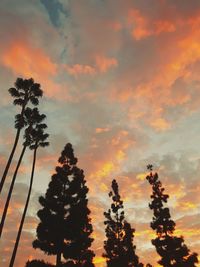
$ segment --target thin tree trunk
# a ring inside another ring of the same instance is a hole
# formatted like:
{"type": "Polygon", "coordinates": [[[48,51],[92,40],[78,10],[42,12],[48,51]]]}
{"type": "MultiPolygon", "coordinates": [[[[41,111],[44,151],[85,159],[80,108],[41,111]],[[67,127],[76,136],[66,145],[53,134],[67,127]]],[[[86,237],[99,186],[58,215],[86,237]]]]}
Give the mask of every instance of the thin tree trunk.
{"type": "Polygon", "coordinates": [[[13,267],[15,259],[16,256],[19,243],[22,231],[24,222],[25,220],[26,214],[28,207],[29,202],[32,189],[34,174],[36,160],[37,146],[34,151],[33,161],[32,168],[31,177],[30,182],[29,189],[26,202],[23,213],[18,232],[15,244],[12,255],[10,262],[9,267],[13,267]]]}
{"type": "Polygon", "coordinates": [[[56,267],[60,267],[61,265],[61,253],[60,251],[57,255],[56,260],[56,267]]]}
{"type": "Polygon", "coordinates": [[[20,167],[22,161],[26,148],[26,146],[24,145],[19,159],[13,176],[10,186],[6,202],[4,208],[4,209],[1,220],[0,227],[0,239],[2,234],[2,233],[4,225],[4,224],[6,217],[9,205],[9,204],[11,197],[14,186],[16,179],[19,167],[20,167]]]}
{"type": "MultiPolygon", "coordinates": [[[[15,139],[13,147],[11,152],[7,163],[1,180],[0,185],[0,194],[2,190],[5,182],[6,177],[12,161],[19,139],[21,130],[21,128],[18,128],[15,139]]],[[[20,116],[21,114],[21,121],[24,114],[24,112],[26,105],[27,101],[25,101],[24,106],[23,104],[22,108],[20,116]]]]}
{"type": "Polygon", "coordinates": [[[18,129],[16,135],[13,147],[11,152],[7,163],[0,183],[0,194],[3,188],[4,183],[9,169],[14,155],[19,139],[20,134],[21,130],[22,129],[18,129]]]}

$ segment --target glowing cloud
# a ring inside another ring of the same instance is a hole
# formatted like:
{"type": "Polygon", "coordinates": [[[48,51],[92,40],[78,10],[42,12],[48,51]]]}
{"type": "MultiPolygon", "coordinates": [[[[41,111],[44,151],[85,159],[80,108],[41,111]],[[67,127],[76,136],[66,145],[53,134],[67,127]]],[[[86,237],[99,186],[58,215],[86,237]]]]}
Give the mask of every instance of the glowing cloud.
{"type": "Polygon", "coordinates": [[[36,77],[43,76],[47,78],[50,75],[55,75],[57,71],[57,67],[44,52],[40,49],[31,47],[29,44],[23,43],[19,41],[14,41],[16,42],[12,44],[3,52],[5,53],[1,56],[1,60],[5,67],[9,68],[15,72],[17,74],[21,74],[28,77],[36,77]]]}
{"type": "Polygon", "coordinates": [[[118,65],[118,63],[116,59],[114,58],[108,58],[104,56],[98,56],[100,55],[96,56],[96,63],[97,67],[99,70],[99,71],[104,73],[109,69],[115,67],[119,66],[118,65]]]}

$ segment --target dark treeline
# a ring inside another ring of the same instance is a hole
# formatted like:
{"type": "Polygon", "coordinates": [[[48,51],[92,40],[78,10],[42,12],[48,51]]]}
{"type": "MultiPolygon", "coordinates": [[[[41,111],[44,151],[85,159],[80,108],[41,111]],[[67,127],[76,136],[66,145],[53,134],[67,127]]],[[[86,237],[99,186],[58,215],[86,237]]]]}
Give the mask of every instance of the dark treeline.
{"type": "MultiPolygon", "coordinates": [[[[44,196],[40,196],[39,201],[41,207],[37,213],[39,221],[36,231],[36,237],[32,244],[34,249],[39,249],[47,255],[52,255],[56,258],[54,264],[45,262],[43,259],[35,259],[27,262],[25,267],[95,267],[93,261],[95,254],[91,248],[93,240],[92,236],[93,230],[91,221],[87,195],[89,190],[87,186],[84,171],[77,166],[78,161],[74,154],[73,148],[71,144],[67,143],[58,159],[58,163],[52,176],[44,196]]],[[[31,150],[33,155],[30,180],[27,195],[17,233],[16,239],[10,259],[9,267],[14,266],[21,235],[30,200],[36,164],[38,148],[49,146],[48,135],[45,131],[48,125],[44,122],[46,115],[40,113],[39,108],[33,106],[39,106],[39,99],[44,95],[39,83],[35,83],[33,79],[26,79],[18,78],[15,83],[14,87],[9,89],[9,92],[14,99],[13,104],[19,106],[20,111],[15,117],[16,136],[0,182],[0,193],[2,193],[5,183],[9,184],[7,195],[1,216],[0,231],[0,239],[5,226],[10,202],[19,170],[27,149],[31,150]],[[21,145],[21,152],[13,172],[11,181],[8,176],[11,165],[12,166],[17,146],[20,150],[21,145]]],[[[157,252],[160,257],[158,264],[164,267],[197,267],[198,259],[198,254],[190,251],[184,242],[183,236],[178,236],[174,235],[176,223],[171,219],[169,208],[165,206],[169,197],[165,192],[157,173],[153,173],[153,165],[148,165],[149,174],[146,178],[152,188],[151,200],[149,207],[153,213],[153,217],[150,226],[155,232],[156,237],[151,241],[157,252]]],[[[103,256],[105,259],[107,267],[153,267],[150,263],[145,265],[140,262],[134,243],[134,238],[135,230],[127,220],[117,181],[113,180],[111,184],[111,190],[108,194],[111,200],[110,207],[104,214],[105,233],[104,250],[103,256]]]]}

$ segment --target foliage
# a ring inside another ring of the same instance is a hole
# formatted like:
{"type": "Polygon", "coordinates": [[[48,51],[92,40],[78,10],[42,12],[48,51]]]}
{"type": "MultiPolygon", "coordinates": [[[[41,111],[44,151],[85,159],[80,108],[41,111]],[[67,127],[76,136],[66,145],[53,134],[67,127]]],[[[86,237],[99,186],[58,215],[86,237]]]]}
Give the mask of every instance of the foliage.
{"type": "MultiPolygon", "coordinates": [[[[46,130],[47,126],[47,125],[43,123],[40,123],[47,117],[43,114],[40,115],[38,109],[34,109],[27,113],[29,114],[25,114],[27,119],[29,123],[29,125],[25,132],[24,139],[25,137],[24,147],[22,151],[22,156],[18,163],[18,167],[20,164],[21,159],[22,157],[27,145],[30,149],[34,149],[33,154],[33,159],[31,175],[30,179],[30,183],[28,192],[27,197],[22,215],[14,247],[9,266],[12,267],[14,266],[15,259],[17,252],[20,239],[25,219],[30,199],[32,189],[34,174],[36,160],[36,156],[38,147],[45,147],[49,145],[49,142],[46,141],[49,135],[43,132],[45,128],[46,130]],[[34,124],[34,129],[33,127],[34,124]]],[[[13,186],[15,181],[16,175],[14,175],[11,184],[8,197],[7,199],[8,203],[11,196],[13,186]]],[[[8,207],[8,205],[5,206],[8,207]]]]}
{"type": "Polygon", "coordinates": [[[42,97],[43,93],[41,89],[40,84],[34,82],[33,78],[27,79],[17,78],[16,82],[15,83],[15,87],[13,87],[8,90],[11,96],[14,98],[13,103],[15,105],[20,105],[22,109],[21,113],[17,114],[15,117],[15,128],[20,129],[24,127],[25,126],[25,122],[24,113],[26,109],[27,104],[30,102],[35,106],[39,104],[39,97],[42,97]]]}
{"type": "Polygon", "coordinates": [[[55,266],[49,263],[45,263],[44,261],[36,260],[31,260],[33,261],[29,261],[27,262],[25,267],[53,267],[55,266]]]}
{"type": "Polygon", "coordinates": [[[92,261],[94,254],[89,248],[93,240],[90,236],[93,231],[89,216],[90,212],[87,206],[88,202],[87,197],[88,190],[84,176],[83,170],[80,169],[76,166],[77,162],[77,158],[75,158],[72,145],[68,143],[62,152],[58,161],[60,165],[56,167],[56,173],[52,175],[45,197],[40,196],[39,201],[43,208],[38,211],[38,215],[40,222],[37,228],[37,238],[33,243],[33,248],[39,248],[49,255],[56,255],[57,259],[57,266],[61,266],[61,259],[63,256],[66,260],[66,266],[71,265],[73,261],[78,266],[91,267],[93,266],[92,261]]]}
{"type": "Polygon", "coordinates": [[[151,196],[152,201],[149,205],[150,209],[153,210],[153,215],[154,213],[153,219],[151,223],[151,228],[156,231],[157,237],[152,240],[152,244],[156,247],[157,252],[161,258],[158,262],[161,265],[165,267],[195,267],[198,262],[197,253],[191,253],[187,246],[184,244],[184,240],[182,236],[180,237],[174,236],[175,226],[175,222],[171,218],[169,208],[165,207],[165,203],[167,203],[169,196],[163,192],[166,190],[162,187],[162,184],[159,179],[157,173],[153,174],[152,171],[152,165],[148,165],[148,169],[150,169],[150,174],[146,178],[152,187],[153,192],[151,196]]]}
{"type": "Polygon", "coordinates": [[[0,184],[0,193],[1,193],[12,161],[17,147],[21,131],[22,128],[27,125],[26,116],[29,112],[29,108],[27,106],[30,102],[35,106],[39,104],[39,97],[42,97],[43,93],[43,92],[40,87],[40,84],[34,82],[33,78],[27,79],[17,78],[16,82],[15,83],[15,87],[13,87],[8,90],[10,94],[14,99],[13,104],[15,105],[19,105],[21,108],[20,113],[15,116],[15,127],[17,130],[13,146],[11,151],[1,179],[0,184]]]}
{"type": "Polygon", "coordinates": [[[106,235],[107,239],[104,243],[105,252],[102,256],[106,258],[108,267],[138,267],[143,265],[139,263],[138,257],[135,253],[136,248],[133,244],[133,239],[135,230],[131,226],[125,219],[123,203],[119,194],[119,189],[116,180],[112,180],[112,191],[108,194],[112,199],[111,209],[104,213],[106,219],[104,223],[106,226],[106,235]]]}

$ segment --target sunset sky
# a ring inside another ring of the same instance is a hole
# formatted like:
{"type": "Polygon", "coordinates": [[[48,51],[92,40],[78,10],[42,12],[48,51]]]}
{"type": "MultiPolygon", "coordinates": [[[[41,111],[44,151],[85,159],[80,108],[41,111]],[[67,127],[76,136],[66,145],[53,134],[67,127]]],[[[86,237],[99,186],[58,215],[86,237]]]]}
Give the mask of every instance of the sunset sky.
{"type": "MultiPolygon", "coordinates": [[[[109,206],[108,194],[112,179],[117,179],[124,202],[127,219],[136,230],[134,241],[137,247],[136,252],[143,263],[150,263],[157,267],[158,257],[150,240],[156,236],[149,226],[152,216],[149,206],[151,189],[146,179],[146,165],[150,163],[154,165],[165,188],[170,197],[169,204],[172,217],[176,223],[177,234],[185,236],[185,242],[192,251],[200,254],[200,101],[200,0],[28,0],[0,0],[0,7],[0,147],[0,170],[3,170],[15,137],[14,116],[20,110],[13,106],[8,90],[18,77],[32,78],[41,85],[45,95],[40,102],[40,110],[47,115],[48,131],[50,135],[50,147],[39,150],[32,196],[16,260],[15,267],[23,267],[28,259],[43,259],[54,262],[56,257],[46,257],[43,252],[31,248],[38,222],[36,213],[39,208],[38,197],[45,192],[61,151],[67,142],[72,143],[78,160],[78,166],[84,170],[89,190],[89,205],[94,231],[94,239],[93,248],[96,254],[95,263],[97,267],[106,267],[105,260],[102,258],[104,235],[103,213],[109,206]]],[[[6,225],[0,245],[0,267],[7,267],[16,235],[21,213],[27,193],[27,186],[29,181],[32,153],[28,152],[21,168],[16,184],[6,225]]],[[[1,210],[20,149],[13,163],[0,203],[1,210]]]]}

